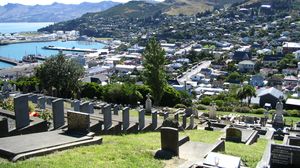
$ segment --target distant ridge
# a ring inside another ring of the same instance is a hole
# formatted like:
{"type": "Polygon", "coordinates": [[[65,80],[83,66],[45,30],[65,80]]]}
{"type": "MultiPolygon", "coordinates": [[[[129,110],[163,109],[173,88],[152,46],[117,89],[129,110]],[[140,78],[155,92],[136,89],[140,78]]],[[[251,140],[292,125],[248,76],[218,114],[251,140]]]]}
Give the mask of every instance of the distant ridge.
{"type": "Polygon", "coordinates": [[[81,16],[86,13],[91,12],[97,12],[105,10],[110,8],[119,4],[120,3],[109,1],[104,1],[97,3],[90,3],[86,2],[79,4],[68,4],[54,3],[50,5],[36,5],[32,6],[19,4],[15,4],[9,3],[6,5],[0,7],[0,22],[59,22],[74,19],[81,16]]]}

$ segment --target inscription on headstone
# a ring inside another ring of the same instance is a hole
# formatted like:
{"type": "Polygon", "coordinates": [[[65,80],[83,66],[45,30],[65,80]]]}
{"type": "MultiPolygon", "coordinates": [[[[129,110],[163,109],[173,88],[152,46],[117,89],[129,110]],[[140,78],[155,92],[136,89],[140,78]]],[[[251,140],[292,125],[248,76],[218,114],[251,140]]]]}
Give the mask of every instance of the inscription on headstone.
{"type": "Polygon", "coordinates": [[[226,141],[228,141],[239,142],[237,143],[241,142],[242,135],[242,131],[236,128],[227,128],[226,133],[226,141]]]}
{"type": "Polygon", "coordinates": [[[299,161],[300,155],[300,147],[294,146],[290,146],[274,144],[271,144],[271,148],[270,167],[273,168],[293,168],[300,167],[300,159],[299,161]]]}

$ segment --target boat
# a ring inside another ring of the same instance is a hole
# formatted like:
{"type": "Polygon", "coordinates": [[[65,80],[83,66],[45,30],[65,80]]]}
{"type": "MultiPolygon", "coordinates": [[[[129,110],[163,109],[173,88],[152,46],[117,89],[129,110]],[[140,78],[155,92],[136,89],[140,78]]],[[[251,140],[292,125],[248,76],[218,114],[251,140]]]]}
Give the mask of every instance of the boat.
{"type": "Polygon", "coordinates": [[[35,56],[36,55],[31,54],[29,55],[27,55],[23,56],[22,61],[28,63],[34,63],[38,62],[38,61],[35,56]]]}

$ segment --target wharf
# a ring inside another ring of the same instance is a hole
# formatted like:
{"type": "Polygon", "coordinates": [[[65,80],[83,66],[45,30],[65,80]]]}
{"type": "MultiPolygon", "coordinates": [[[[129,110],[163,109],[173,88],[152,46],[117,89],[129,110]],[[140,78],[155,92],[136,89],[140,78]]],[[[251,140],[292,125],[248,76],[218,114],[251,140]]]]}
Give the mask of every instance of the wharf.
{"type": "Polygon", "coordinates": [[[81,52],[85,52],[94,53],[98,51],[97,49],[82,49],[73,47],[73,48],[60,47],[48,46],[44,46],[43,49],[52,50],[68,51],[81,52]]]}
{"type": "Polygon", "coordinates": [[[17,65],[21,65],[21,63],[17,60],[10,58],[2,56],[0,56],[0,62],[3,62],[17,66],[17,65]]]}

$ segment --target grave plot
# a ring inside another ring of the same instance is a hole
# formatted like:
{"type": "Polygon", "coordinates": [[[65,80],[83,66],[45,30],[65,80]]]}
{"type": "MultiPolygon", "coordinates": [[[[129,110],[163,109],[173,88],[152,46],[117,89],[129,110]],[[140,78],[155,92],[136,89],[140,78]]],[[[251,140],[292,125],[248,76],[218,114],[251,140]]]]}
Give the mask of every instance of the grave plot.
{"type": "Polygon", "coordinates": [[[249,145],[257,141],[258,137],[258,131],[254,130],[247,129],[243,129],[231,127],[226,129],[226,141],[230,141],[239,143],[243,143],[249,145]]]}
{"type": "Polygon", "coordinates": [[[30,157],[44,155],[56,151],[63,150],[74,147],[79,146],[95,144],[102,144],[102,137],[94,137],[94,133],[89,133],[90,127],[90,115],[78,112],[68,111],[68,130],[60,130],[38,133],[34,133],[26,135],[13,136],[4,138],[1,138],[0,145],[0,154],[1,156],[10,160],[15,161],[29,158],[30,157]]]}

